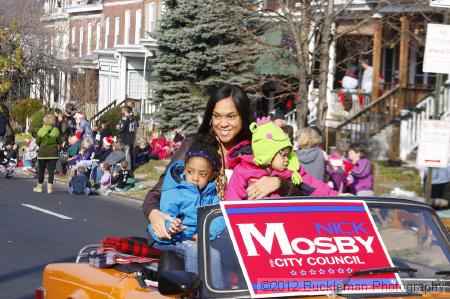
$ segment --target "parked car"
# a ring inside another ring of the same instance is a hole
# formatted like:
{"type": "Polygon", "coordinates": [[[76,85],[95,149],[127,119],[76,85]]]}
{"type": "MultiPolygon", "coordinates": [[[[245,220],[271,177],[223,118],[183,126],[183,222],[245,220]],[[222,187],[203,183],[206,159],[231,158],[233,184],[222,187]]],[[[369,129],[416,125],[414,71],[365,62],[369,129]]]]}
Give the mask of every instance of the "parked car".
{"type": "MultiPolygon", "coordinates": [[[[81,254],[76,263],[60,263],[47,265],[43,274],[42,287],[38,288],[36,299],[85,298],[125,298],[129,299],[181,297],[190,298],[234,298],[250,296],[239,264],[228,234],[224,233],[214,241],[209,241],[209,228],[212,220],[221,215],[221,208],[216,205],[199,208],[199,241],[199,275],[184,271],[183,257],[173,252],[165,252],[158,263],[150,266],[146,271],[126,271],[115,269],[101,269],[90,266],[82,261],[81,254]],[[209,261],[212,247],[220,253],[224,260],[222,269],[226,282],[224,288],[218,288],[212,281],[209,261]]],[[[373,293],[363,298],[450,298],[450,235],[435,212],[428,206],[422,203],[407,200],[383,198],[364,199],[367,204],[394,265],[400,267],[415,268],[417,272],[399,272],[406,291],[401,293],[381,294],[373,293]]],[[[336,298],[347,298],[351,295],[337,295],[336,298]]],[[[316,296],[313,298],[327,298],[327,296],[316,296]]]]}

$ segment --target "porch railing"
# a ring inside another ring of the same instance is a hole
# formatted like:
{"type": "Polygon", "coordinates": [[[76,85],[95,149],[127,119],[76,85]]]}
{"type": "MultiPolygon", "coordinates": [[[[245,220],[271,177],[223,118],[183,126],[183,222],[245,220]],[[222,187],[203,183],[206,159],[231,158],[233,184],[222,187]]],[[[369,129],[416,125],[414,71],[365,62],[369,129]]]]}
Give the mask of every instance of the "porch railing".
{"type": "MultiPolygon", "coordinates": [[[[406,160],[408,156],[418,145],[420,134],[421,121],[431,119],[435,114],[435,94],[430,94],[425,97],[414,107],[402,110],[401,114],[400,133],[400,160],[406,160]]],[[[442,120],[450,120],[450,84],[445,84],[439,94],[439,99],[438,114],[442,120]]]]}
{"type": "Polygon", "coordinates": [[[336,89],[331,91],[331,97],[330,102],[328,107],[329,111],[328,114],[332,116],[332,118],[345,119],[350,117],[354,115],[363,109],[371,103],[371,95],[367,93],[362,93],[356,90],[346,90],[336,89]],[[339,95],[342,91],[345,94],[351,95],[352,99],[352,103],[350,111],[346,111],[343,105],[339,99],[339,95]]]}
{"type": "Polygon", "coordinates": [[[395,118],[399,116],[402,109],[414,106],[431,90],[416,88],[404,88],[396,87],[385,94],[364,108],[349,119],[343,122],[336,127],[336,146],[341,149],[351,142],[359,141],[363,141],[378,133],[385,127],[393,122],[395,118]]]}

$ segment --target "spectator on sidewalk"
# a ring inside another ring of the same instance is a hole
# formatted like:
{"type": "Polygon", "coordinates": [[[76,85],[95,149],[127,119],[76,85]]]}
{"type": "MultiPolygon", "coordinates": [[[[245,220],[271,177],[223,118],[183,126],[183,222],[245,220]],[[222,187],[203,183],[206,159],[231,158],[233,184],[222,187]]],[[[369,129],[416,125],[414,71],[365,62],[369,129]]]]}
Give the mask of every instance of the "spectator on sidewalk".
{"type": "MultiPolygon", "coordinates": [[[[119,163],[126,159],[126,158],[125,154],[123,150],[123,145],[119,142],[117,142],[113,144],[113,150],[106,158],[104,162],[108,163],[111,167],[113,171],[118,171],[120,167],[121,166],[118,166],[119,163]]],[[[94,181],[95,185],[99,183],[103,174],[103,169],[99,166],[95,166],[92,170],[91,176],[94,181]]]]}
{"type": "Polygon", "coordinates": [[[117,127],[119,140],[122,142],[124,148],[126,159],[128,163],[129,170],[134,170],[134,163],[133,152],[135,137],[136,137],[137,123],[133,115],[131,115],[131,107],[125,105],[122,109],[123,116],[119,123],[117,127]]]}
{"type": "Polygon", "coordinates": [[[84,166],[79,166],[76,171],[77,173],[72,178],[69,183],[69,193],[75,195],[88,195],[93,194],[93,192],[92,187],[86,174],[87,170],[84,166]]]}
{"type": "Polygon", "coordinates": [[[341,193],[345,193],[347,188],[347,181],[345,172],[344,167],[343,159],[341,155],[337,152],[332,154],[328,158],[328,164],[326,170],[329,177],[329,181],[328,183],[330,187],[337,191],[341,193]]]}
{"type": "Polygon", "coordinates": [[[36,143],[35,134],[32,134],[32,135],[31,139],[25,139],[24,151],[23,156],[23,167],[24,169],[28,169],[33,168],[34,165],[37,160],[38,152],[38,148],[39,148],[36,143]]]}
{"type": "Polygon", "coordinates": [[[129,181],[132,177],[132,174],[130,170],[128,170],[128,162],[124,160],[120,164],[120,169],[121,170],[117,171],[116,175],[112,177],[112,182],[116,183],[116,188],[122,190],[126,190],[130,188],[134,187],[134,183],[130,183],[129,181]]]}
{"type": "Polygon", "coordinates": [[[61,176],[65,175],[66,174],[68,165],[70,161],[74,159],[78,154],[81,148],[80,133],[76,134],[78,135],[74,135],[70,137],[69,136],[68,145],[67,147],[65,143],[63,146],[63,150],[59,155],[56,165],[56,173],[61,176]]]}
{"type": "Polygon", "coordinates": [[[5,178],[11,178],[18,161],[17,144],[14,143],[10,141],[4,141],[0,146],[0,174],[5,174],[5,178]]]}
{"type": "Polygon", "coordinates": [[[135,163],[134,161],[135,168],[137,168],[153,159],[154,160],[158,160],[159,158],[157,154],[152,154],[150,145],[145,139],[141,139],[140,141],[139,139],[139,144],[134,149],[133,156],[135,159],[135,163]]]}
{"type": "Polygon", "coordinates": [[[47,194],[53,193],[53,183],[55,170],[58,159],[58,147],[61,142],[60,137],[60,133],[58,128],[54,127],[55,121],[54,116],[49,114],[43,117],[43,126],[39,129],[37,133],[36,142],[39,147],[38,156],[38,181],[37,186],[32,190],[35,192],[42,193],[43,191],[42,186],[43,188],[45,170],[47,169],[48,175],[47,194]]]}
{"type": "Polygon", "coordinates": [[[76,112],[74,116],[76,123],[77,127],[76,128],[76,133],[80,140],[82,140],[88,137],[92,140],[94,139],[92,131],[89,123],[85,118],[84,114],[81,112],[76,112]]]}
{"type": "Polygon", "coordinates": [[[305,170],[308,174],[321,181],[324,181],[325,175],[325,160],[323,152],[320,146],[322,143],[322,137],[318,134],[316,130],[311,127],[307,127],[300,130],[297,137],[297,143],[299,148],[296,153],[301,165],[305,170]]]}
{"type": "Polygon", "coordinates": [[[349,188],[350,193],[354,194],[358,196],[374,196],[373,187],[373,179],[372,166],[371,162],[367,158],[363,146],[359,143],[352,143],[349,147],[348,154],[348,158],[353,162],[353,167],[350,171],[348,178],[349,188]]]}

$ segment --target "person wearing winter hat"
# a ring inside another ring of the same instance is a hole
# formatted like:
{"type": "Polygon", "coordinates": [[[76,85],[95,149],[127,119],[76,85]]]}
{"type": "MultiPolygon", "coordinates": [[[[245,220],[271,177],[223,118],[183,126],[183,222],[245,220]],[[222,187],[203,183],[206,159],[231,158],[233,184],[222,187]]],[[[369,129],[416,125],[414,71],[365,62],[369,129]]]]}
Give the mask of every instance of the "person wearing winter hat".
{"type": "Polygon", "coordinates": [[[328,183],[330,187],[339,192],[345,192],[347,185],[347,181],[345,172],[343,159],[341,155],[337,152],[332,154],[328,157],[328,164],[326,170],[330,180],[328,183]]]}
{"type": "MultiPolygon", "coordinates": [[[[326,184],[317,180],[305,172],[292,149],[292,144],[288,136],[284,133],[282,129],[269,120],[271,118],[262,118],[251,124],[250,129],[252,133],[252,143],[245,141],[241,142],[230,150],[227,155],[227,162],[229,167],[234,168],[234,170],[227,187],[225,195],[225,200],[237,200],[248,199],[246,189],[253,181],[263,176],[276,176],[285,179],[290,179],[293,185],[297,185],[300,188],[302,195],[323,196],[336,196],[340,194],[333,190],[326,184]]],[[[279,193],[273,193],[268,195],[268,197],[280,197],[279,193]]],[[[253,198],[259,198],[256,193],[253,198]]]]}
{"type": "Polygon", "coordinates": [[[93,133],[89,123],[85,118],[84,114],[81,112],[76,112],[74,116],[76,123],[76,131],[77,137],[82,140],[88,136],[92,139],[94,139],[93,133]]]}

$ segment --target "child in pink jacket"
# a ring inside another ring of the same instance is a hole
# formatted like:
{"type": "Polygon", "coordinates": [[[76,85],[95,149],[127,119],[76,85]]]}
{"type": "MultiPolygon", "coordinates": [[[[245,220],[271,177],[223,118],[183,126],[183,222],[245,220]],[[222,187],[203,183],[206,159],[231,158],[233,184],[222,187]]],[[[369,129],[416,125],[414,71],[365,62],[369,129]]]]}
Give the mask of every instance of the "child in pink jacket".
{"type": "MultiPolygon", "coordinates": [[[[291,141],[281,128],[277,126],[267,118],[263,118],[250,125],[250,129],[252,133],[252,142],[246,141],[241,142],[230,150],[227,155],[227,165],[234,170],[226,189],[225,200],[238,200],[247,199],[247,194],[246,190],[252,179],[258,179],[264,176],[276,176],[285,179],[290,179],[292,183],[299,186],[304,196],[336,196],[340,194],[323,182],[319,181],[307,174],[305,170],[300,166],[297,156],[293,150],[291,141]]],[[[280,195],[274,192],[267,197],[280,197],[280,195]]]]}

